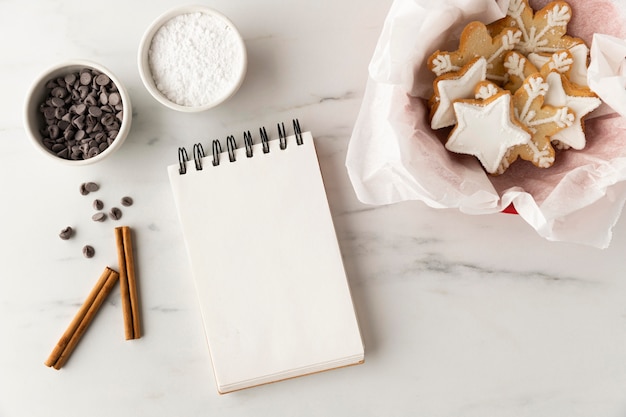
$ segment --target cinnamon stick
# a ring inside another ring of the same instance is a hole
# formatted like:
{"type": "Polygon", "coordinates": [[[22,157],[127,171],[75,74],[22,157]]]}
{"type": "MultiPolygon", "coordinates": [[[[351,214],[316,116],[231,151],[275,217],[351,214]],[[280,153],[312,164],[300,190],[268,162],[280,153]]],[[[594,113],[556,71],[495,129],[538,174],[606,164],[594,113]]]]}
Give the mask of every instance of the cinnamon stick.
{"type": "Polygon", "coordinates": [[[120,273],[120,290],[121,296],[125,335],[126,340],[137,339],[141,337],[137,288],[136,279],[134,254],[131,235],[131,230],[129,226],[115,227],[115,233],[117,250],[120,273]]]}
{"type": "Polygon", "coordinates": [[[119,274],[110,268],[106,267],[98,280],[81,307],[60,339],[53,350],[48,359],[44,362],[46,366],[52,367],[58,370],[64,365],[77,345],[80,339],[95,316],[101,305],[109,294],[119,278],[119,274]]]}
{"type": "Polygon", "coordinates": [[[115,236],[117,252],[120,284],[120,293],[123,317],[124,331],[126,340],[133,339],[132,314],[132,311],[130,303],[130,296],[128,282],[126,263],[126,257],[124,247],[123,232],[121,227],[115,227],[115,236]]]}

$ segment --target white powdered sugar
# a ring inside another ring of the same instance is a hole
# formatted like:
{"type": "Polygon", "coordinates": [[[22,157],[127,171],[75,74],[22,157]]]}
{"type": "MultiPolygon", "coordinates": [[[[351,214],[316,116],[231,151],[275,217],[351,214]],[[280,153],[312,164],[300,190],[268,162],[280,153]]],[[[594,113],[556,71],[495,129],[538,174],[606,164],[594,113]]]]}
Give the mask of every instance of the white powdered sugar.
{"type": "Polygon", "coordinates": [[[177,16],[169,20],[155,33],[150,46],[148,57],[151,71],[157,89],[171,101],[183,106],[202,106],[207,105],[224,96],[238,82],[244,53],[238,34],[227,21],[211,14],[197,12],[177,16]]]}

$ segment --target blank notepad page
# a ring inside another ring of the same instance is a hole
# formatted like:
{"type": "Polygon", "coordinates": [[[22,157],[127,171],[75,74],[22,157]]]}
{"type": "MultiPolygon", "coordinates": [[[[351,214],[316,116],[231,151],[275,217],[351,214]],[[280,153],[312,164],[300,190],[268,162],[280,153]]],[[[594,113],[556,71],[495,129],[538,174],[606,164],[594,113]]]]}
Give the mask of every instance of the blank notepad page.
{"type": "Polygon", "coordinates": [[[213,166],[211,157],[202,158],[202,170],[196,169],[193,161],[187,163],[187,172],[181,175],[177,164],[168,168],[172,188],[190,259],[218,389],[222,393],[292,377],[362,362],[364,355],[362,342],[322,180],[312,136],[306,131],[302,135],[303,143],[298,146],[294,136],[288,136],[286,149],[280,149],[278,140],[268,141],[269,153],[263,153],[262,144],[252,145],[253,157],[247,157],[244,148],[233,150],[235,161],[231,162],[226,152],[220,155],[220,165],[213,166]]]}

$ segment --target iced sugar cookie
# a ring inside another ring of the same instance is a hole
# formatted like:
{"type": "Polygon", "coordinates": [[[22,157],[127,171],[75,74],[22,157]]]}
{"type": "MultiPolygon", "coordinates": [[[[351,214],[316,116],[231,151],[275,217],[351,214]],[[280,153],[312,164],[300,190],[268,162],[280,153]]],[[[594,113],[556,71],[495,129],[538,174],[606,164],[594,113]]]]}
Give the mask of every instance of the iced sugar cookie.
{"type": "Polygon", "coordinates": [[[525,79],[534,74],[540,72],[544,78],[553,70],[557,71],[567,77],[570,75],[574,62],[572,54],[567,50],[561,50],[549,55],[548,58],[541,67],[537,67],[532,61],[519,52],[515,51],[511,51],[505,55],[504,65],[508,81],[505,85],[505,88],[513,93],[521,87],[525,79]]]}
{"type": "MultiPolygon", "coordinates": [[[[570,53],[572,61],[571,67],[566,75],[570,81],[579,86],[588,87],[587,77],[589,54],[589,49],[586,44],[582,43],[573,46],[566,50],[570,53]]],[[[537,68],[541,68],[552,59],[552,54],[546,53],[528,53],[528,58],[537,68]]]]}
{"type": "Polygon", "coordinates": [[[531,134],[531,140],[526,144],[515,147],[508,152],[497,173],[502,173],[513,162],[518,158],[529,161],[539,168],[549,168],[555,161],[555,152],[551,144],[551,139],[554,134],[572,125],[575,119],[575,114],[567,106],[557,107],[544,104],[545,97],[549,89],[549,85],[540,74],[537,73],[528,77],[514,95],[512,100],[515,110],[515,116],[527,129],[531,134]]]}
{"type": "Polygon", "coordinates": [[[557,147],[565,149],[570,148],[578,150],[583,149],[586,145],[586,139],[584,127],[584,117],[600,106],[601,101],[596,94],[592,92],[589,88],[578,86],[570,82],[565,75],[553,70],[547,75],[546,80],[548,86],[548,91],[545,97],[545,103],[554,106],[567,106],[575,113],[575,117],[571,126],[552,135],[552,139],[557,147]]]}
{"type": "Polygon", "coordinates": [[[487,78],[496,81],[504,81],[504,69],[503,65],[504,55],[507,51],[512,50],[521,38],[522,34],[519,29],[511,28],[506,28],[500,33],[492,37],[483,23],[476,21],[468,24],[462,32],[458,50],[451,52],[437,51],[428,58],[428,68],[438,76],[451,72],[459,71],[472,60],[478,57],[485,57],[487,64],[487,78]]]}
{"type": "Polygon", "coordinates": [[[472,155],[478,158],[485,170],[489,173],[496,173],[509,149],[513,147],[528,143],[531,137],[529,131],[515,119],[511,93],[501,89],[496,90],[495,94],[490,94],[496,86],[491,82],[492,88],[487,87],[481,90],[482,81],[476,88],[476,94],[486,96],[486,99],[463,99],[455,101],[453,105],[457,120],[457,124],[449,136],[445,146],[449,150],[456,153],[472,155]]]}
{"type": "Polygon", "coordinates": [[[480,82],[486,79],[487,62],[485,58],[481,57],[473,59],[459,71],[444,74],[436,78],[434,82],[434,93],[429,102],[431,110],[431,129],[438,129],[454,125],[456,120],[452,103],[458,99],[465,99],[474,97],[474,86],[480,82]]]}
{"type": "Polygon", "coordinates": [[[492,23],[488,27],[491,34],[498,33],[508,27],[520,28],[523,38],[516,44],[515,49],[525,54],[534,53],[552,53],[558,50],[567,49],[584,42],[580,39],[566,35],[567,26],[572,16],[572,10],[568,3],[561,1],[553,1],[535,13],[526,0],[510,0],[507,14],[504,18],[492,23]]]}

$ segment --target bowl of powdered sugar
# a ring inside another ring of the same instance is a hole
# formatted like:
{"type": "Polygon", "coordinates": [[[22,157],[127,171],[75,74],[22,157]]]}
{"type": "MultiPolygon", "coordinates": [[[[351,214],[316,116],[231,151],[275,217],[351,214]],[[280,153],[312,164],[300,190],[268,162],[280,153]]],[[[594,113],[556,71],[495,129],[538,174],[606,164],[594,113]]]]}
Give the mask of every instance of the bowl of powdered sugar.
{"type": "Polygon", "coordinates": [[[139,70],[143,83],[154,98],[167,107],[184,112],[195,112],[202,111],[215,107],[235,94],[243,82],[247,66],[247,58],[245,45],[237,29],[229,19],[215,10],[202,6],[185,6],[168,11],[156,19],[146,31],[141,41],[138,59],[139,70]]]}

